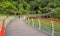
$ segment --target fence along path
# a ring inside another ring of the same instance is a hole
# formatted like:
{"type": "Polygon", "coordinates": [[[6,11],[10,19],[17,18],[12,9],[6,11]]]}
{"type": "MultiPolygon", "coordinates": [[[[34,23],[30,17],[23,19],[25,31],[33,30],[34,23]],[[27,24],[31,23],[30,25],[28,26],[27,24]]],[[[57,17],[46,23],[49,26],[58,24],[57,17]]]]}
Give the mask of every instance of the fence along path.
{"type": "Polygon", "coordinates": [[[24,23],[24,18],[22,17],[23,18],[16,19],[10,23],[7,27],[5,31],[5,36],[52,36],[44,32],[38,30],[32,26],[28,24],[25,22],[24,23]]]}

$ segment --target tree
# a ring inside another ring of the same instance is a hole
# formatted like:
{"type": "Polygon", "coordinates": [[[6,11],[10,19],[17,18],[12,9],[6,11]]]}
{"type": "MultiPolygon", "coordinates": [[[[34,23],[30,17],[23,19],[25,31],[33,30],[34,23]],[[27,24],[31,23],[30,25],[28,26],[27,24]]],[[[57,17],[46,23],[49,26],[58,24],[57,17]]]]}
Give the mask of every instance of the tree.
{"type": "Polygon", "coordinates": [[[57,8],[51,11],[54,12],[54,16],[52,17],[60,19],[60,7],[57,8]]]}
{"type": "Polygon", "coordinates": [[[60,7],[60,2],[52,2],[48,4],[48,7],[53,8],[60,7]]]}
{"type": "Polygon", "coordinates": [[[17,10],[15,6],[13,6],[13,4],[8,1],[5,1],[0,4],[0,8],[4,9],[2,11],[2,13],[9,14],[7,13],[11,14],[14,13],[15,10],[17,10]]]}

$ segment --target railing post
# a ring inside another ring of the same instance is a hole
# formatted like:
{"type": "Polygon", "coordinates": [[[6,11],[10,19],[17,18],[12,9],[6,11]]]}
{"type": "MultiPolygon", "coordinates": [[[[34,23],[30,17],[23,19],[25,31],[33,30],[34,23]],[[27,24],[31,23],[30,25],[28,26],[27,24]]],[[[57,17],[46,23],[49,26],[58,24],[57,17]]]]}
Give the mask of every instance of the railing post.
{"type": "Polygon", "coordinates": [[[51,19],[52,27],[52,36],[54,36],[54,25],[52,20],[51,19]]]}
{"type": "Polygon", "coordinates": [[[39,31],[41,28],[41,23],[39,18],[38,17],[39,27],[39,31]]]}
{"type": "Polygon", "coordinates": [[[32,26],[34,26],[34,21],[32,17],[32,26]]]}
{"type": "Polygon", "coordinates": [[[24,16],[24,19],[26,19],[26,16],[24,16]]]}
{"type": "Polygon", "coordinates": [[[28,19],[29,24],[30,22],[29,17],[28,19]]]}

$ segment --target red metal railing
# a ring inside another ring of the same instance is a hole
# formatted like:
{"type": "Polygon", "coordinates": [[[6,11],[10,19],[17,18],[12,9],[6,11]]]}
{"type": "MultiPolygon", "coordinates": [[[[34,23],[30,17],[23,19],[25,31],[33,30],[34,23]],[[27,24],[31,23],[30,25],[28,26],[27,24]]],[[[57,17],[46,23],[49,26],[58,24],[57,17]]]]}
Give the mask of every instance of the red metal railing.
{"type": "Polygon", "coordinates": [[[2,27],[0,32],[0,36],[4,36],[5,34],[4,29],[4,25],[5,21],[8,17],[8,16],[3,20],[2,25],[2,27]]]}
{"type": "MultiPolygon", "coordinates": [[[[39,18],[42,19],[47,20],[51,20],[55,21],[60,22],[60,19],[48,18],[39,18]]],[[[33,16],[27,16],[25,17],[30,18],[37,19],[39,17],[33,16]]]]}

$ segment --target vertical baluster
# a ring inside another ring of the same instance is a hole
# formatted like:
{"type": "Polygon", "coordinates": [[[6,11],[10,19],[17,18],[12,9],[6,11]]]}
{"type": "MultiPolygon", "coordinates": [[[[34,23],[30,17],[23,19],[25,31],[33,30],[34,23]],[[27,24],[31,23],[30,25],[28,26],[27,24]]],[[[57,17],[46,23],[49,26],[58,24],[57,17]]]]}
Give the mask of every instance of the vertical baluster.
{"type": "Polygon", "coordinates": [[[38,17],[39,27],[39,31],[41,28],[41,22],[39,18],[38,17]]]}
{"type": "Polygon", "coordinates": [[[29,17],[28,19],[29,24],[30,22],[29,17]]]}
{"type": "Polygon", "coordinates": [[[34,26],[34,21],[32,17],[32,26],[34,26]]]}
{"type": "Polygon", "coordinates": [[[54,25],[52,20],[51,19],[52,27],[52,36],[54,36],[54,25]]]}

